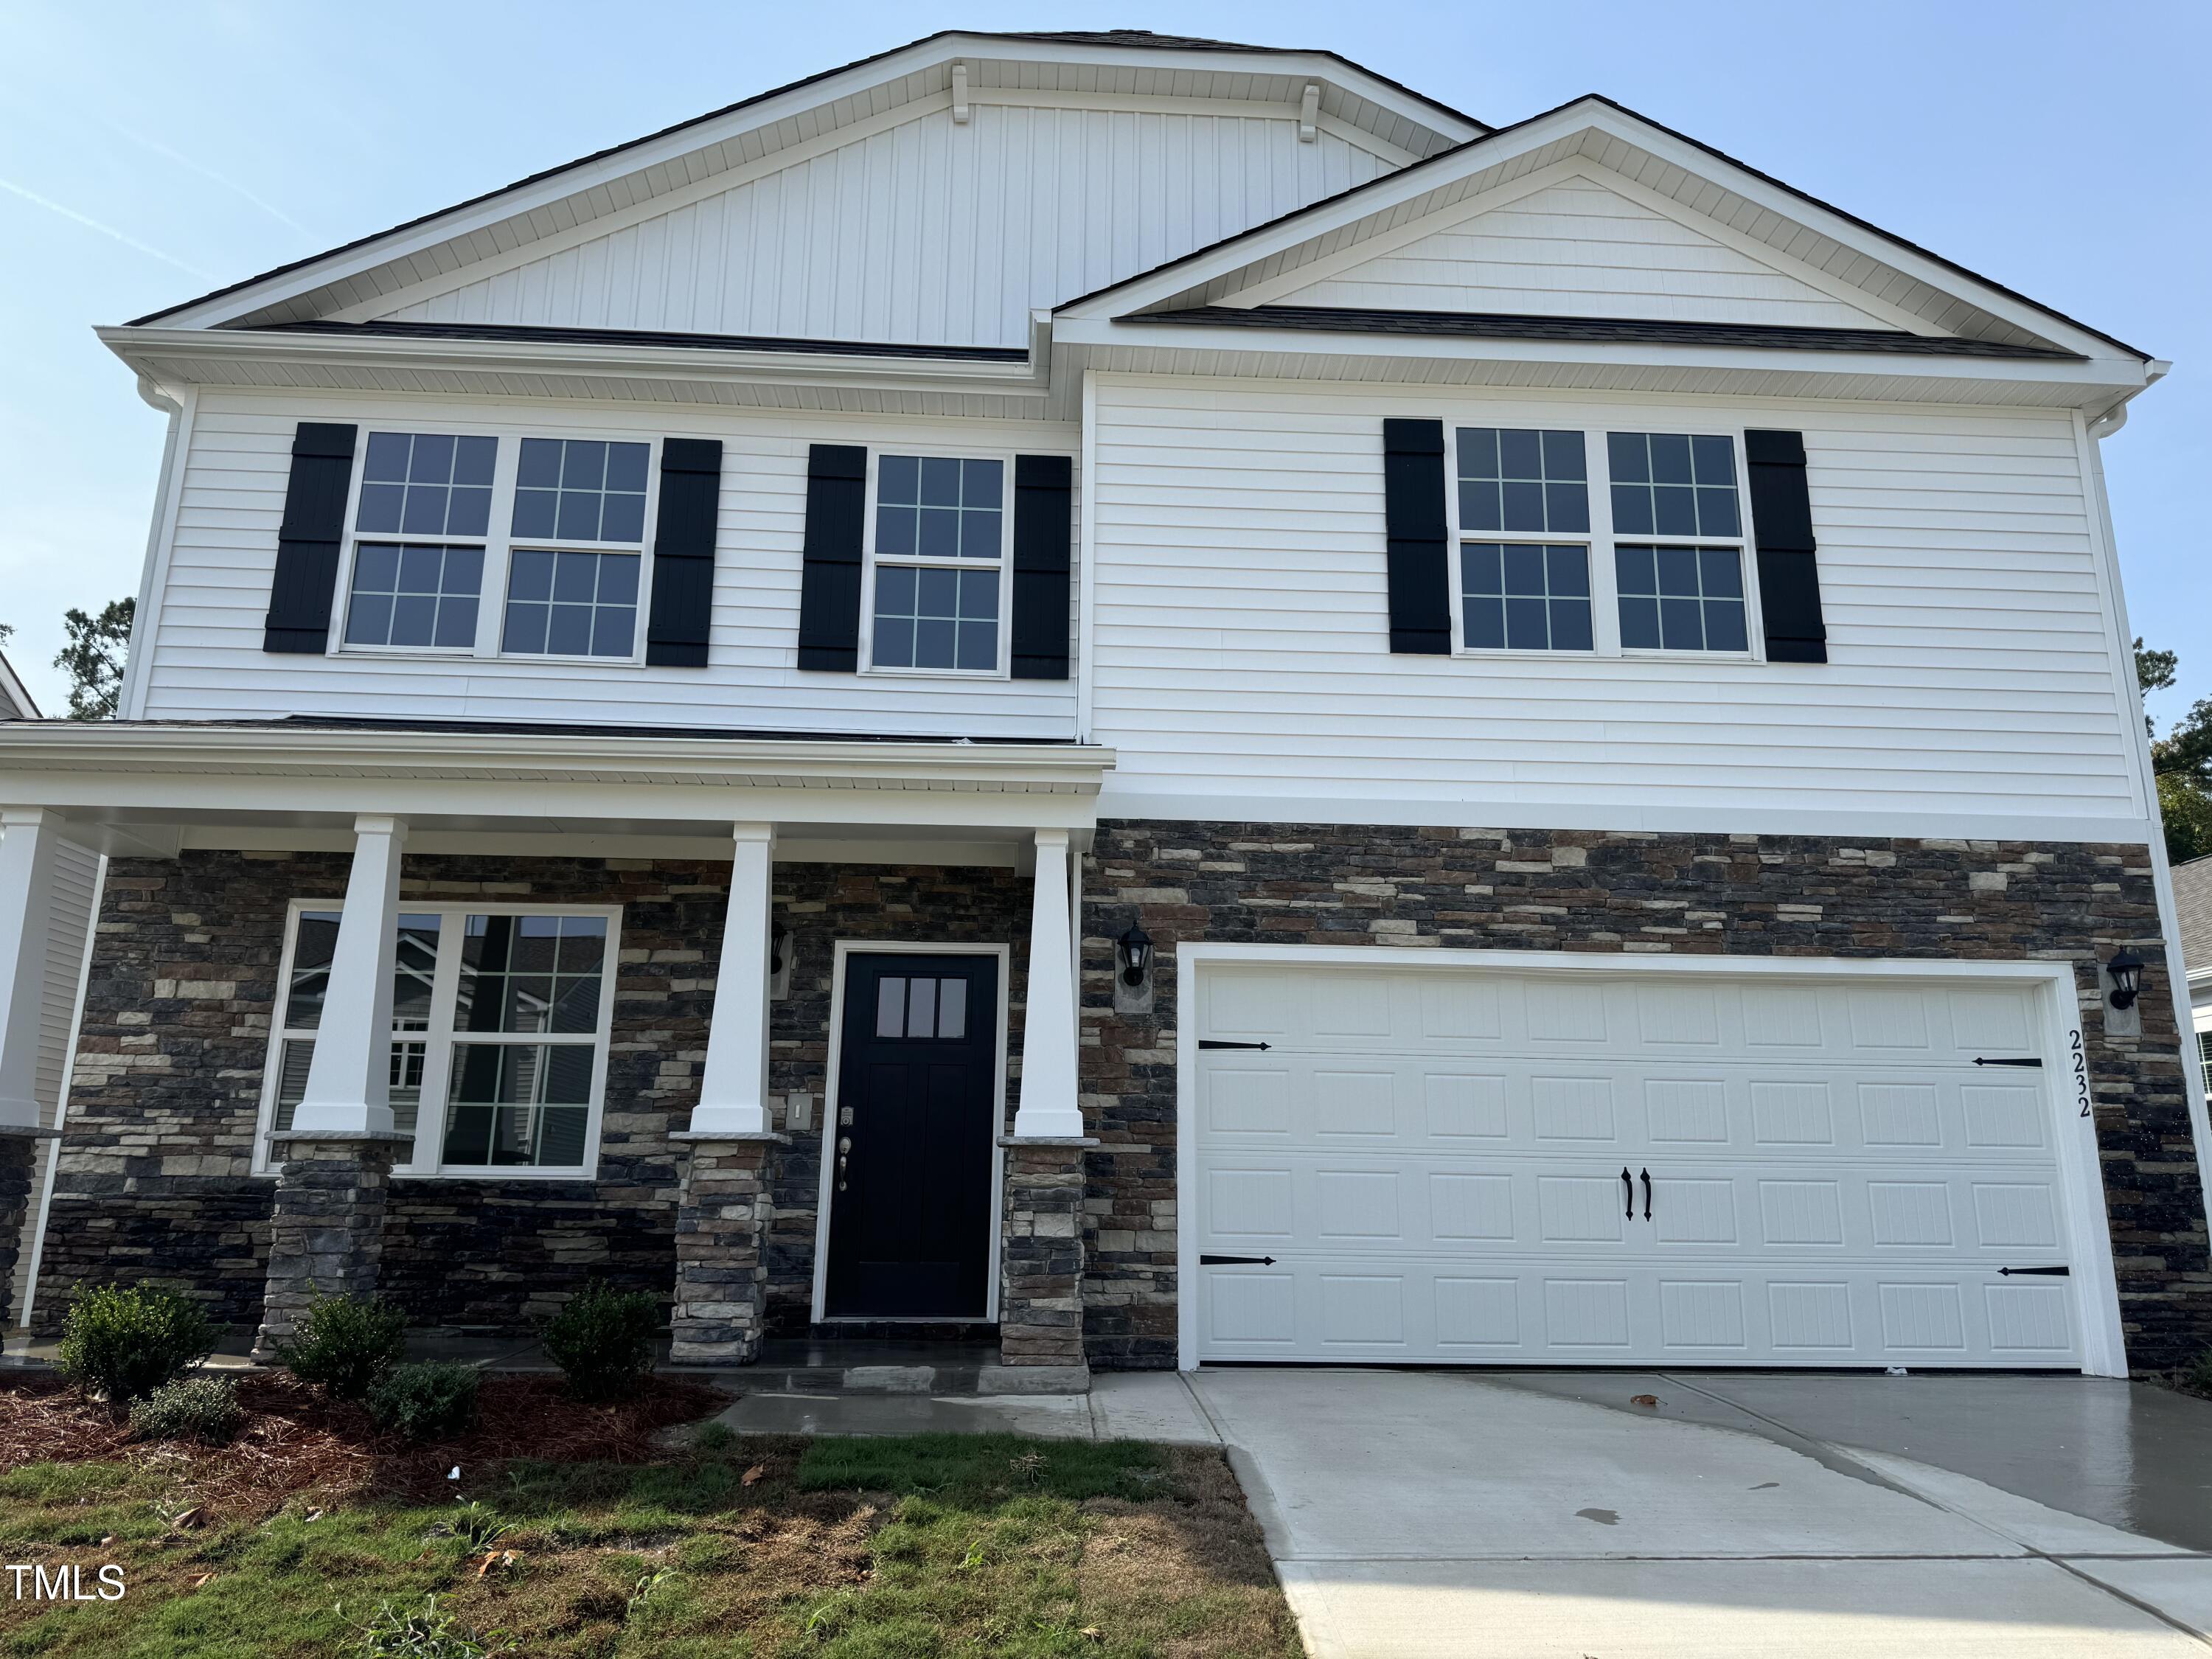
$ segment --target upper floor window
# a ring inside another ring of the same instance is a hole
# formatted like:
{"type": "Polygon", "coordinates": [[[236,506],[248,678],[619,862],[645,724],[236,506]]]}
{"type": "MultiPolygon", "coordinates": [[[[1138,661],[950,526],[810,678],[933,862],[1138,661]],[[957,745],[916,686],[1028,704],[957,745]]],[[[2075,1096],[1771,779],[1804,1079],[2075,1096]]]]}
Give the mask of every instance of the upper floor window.
{"type": "Polygon", "coordinates": [[[1589,651],[1593,644],[1588,542],[1558,539],[1586,536],[1590,529],[1584,435],[1579,431],[1469,428],[1456,432],[1459,518],[1462,537],[1484,532],[1486,538],[1463,540],[1460,549],[1462,640],[1468,648],[1589,651]]]}
{"type": "Polygon", "coordinates": [[[980,673],[1001,672],[1006,555],[1006,464],[1002,459],[883,454],[877,459],[872,547],[870,664],[875,668],[980,673]]]}
{"type": "Polygon", "coordinates": [[[1749,650],[1734,440],[1725,436],[1650,433],[1610,433],[1607,441],[1620,636],[1623,649],[1742,653],[1749,650]],[[1666,538],[1671,545],[1627,539],[1644,537],[1666,538]]]}
{"type": "Polygon", "coordinates": [[[352,544],[343,643],[352,648],[633,659],[637,649],[651,487],[653,445],[617,440],[524,438],[511,443],[487,435],[372,431],[365,446],[352,544]],[[503,525],[506,546],[495,544],[503,525]]]}
{"type": "Polygon", "coordinates": [[[1749,653],[1752,617],[1744,572],[1744,535],[1735,437],[1720,434],[1466,427],[1454,432],[1456,583],[1460,646],[1465,650],[1749,653]],[[1594,482],[1589,458],[1601,445],[1606,475],[1594,482]]]}

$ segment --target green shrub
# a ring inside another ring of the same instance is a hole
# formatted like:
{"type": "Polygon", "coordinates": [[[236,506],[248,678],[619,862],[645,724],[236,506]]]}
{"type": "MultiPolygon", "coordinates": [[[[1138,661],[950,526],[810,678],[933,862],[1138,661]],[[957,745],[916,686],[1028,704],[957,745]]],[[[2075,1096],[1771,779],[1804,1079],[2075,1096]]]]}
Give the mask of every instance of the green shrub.
{"type": "Polygon", "coordinates": [[[203,1375],[179,1378],[153,1389],[131,1404],[129,1416],[133,1434],[139,1439],[191,1439],[212,1445],[224,1444],[234,1436],[243,1419],[234,1379],[203,1375]]]}
{"type": "Polygon", "coordinates": [[[581,1400],[604,1400],[615,1397],[648,1372],[661,1318],[656,1298],[642,1291],[617,1291],[599,1280],[591,1280],[541,1327],[541,1341],[546,1355],[566,1374],[571,1393],[581,1400]]]}
{"type": "Polygon", "coordinates": [[[81,1291],[72,1300],[56,1358],[60,1371],[82,1389],[104,1399],[114,1416],[123,1416],[131,1401],[173,1381],[200,1364],[213,1351],[217,1334],[200,1304],[179,1291],[143,1283],[133,1286],[111,1285],[81,1291]]]}
{"type": "Polygon", "coordinates": [[[276,1346],[277,1360],[304,1381],[323,1384],[334,1398],[362,1399],[377,1379],[400,1362],[404,1350],[405,1317],[401,1310],[377,1297],[325,1297],[314,1296],[290,1343],[276,1346]]]}
{"type": "Polygon", "coordinates": [[[464,1433],[477,1419],[480,1374],[475,1367],[449,1361],[403,1364],[380,1377],[368,1390],[366,1405],[379,1428],[401,1432],[418,1441],[437,1439],[464,1433]]]}
{"type": "Polygon", "coordinates": [[[2212,1350],[2208,1348],[2182,1367],[2179,1375],[2179,1380],[2183,1386],[2197,1392],[2212,1396],[2212,1350]]]}

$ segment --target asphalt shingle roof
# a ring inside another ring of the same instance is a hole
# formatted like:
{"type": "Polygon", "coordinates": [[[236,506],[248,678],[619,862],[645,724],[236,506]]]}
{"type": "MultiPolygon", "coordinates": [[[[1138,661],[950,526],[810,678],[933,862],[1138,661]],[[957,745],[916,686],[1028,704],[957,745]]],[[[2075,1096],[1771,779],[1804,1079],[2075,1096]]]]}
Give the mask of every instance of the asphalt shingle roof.
{"type": "Polygon", "coordinates": [[[2193,972],[2212,970],[2212,855],[2174,866],[2172,870],[2180,936],[2179,943],[2185,968],[2193,972]]]}

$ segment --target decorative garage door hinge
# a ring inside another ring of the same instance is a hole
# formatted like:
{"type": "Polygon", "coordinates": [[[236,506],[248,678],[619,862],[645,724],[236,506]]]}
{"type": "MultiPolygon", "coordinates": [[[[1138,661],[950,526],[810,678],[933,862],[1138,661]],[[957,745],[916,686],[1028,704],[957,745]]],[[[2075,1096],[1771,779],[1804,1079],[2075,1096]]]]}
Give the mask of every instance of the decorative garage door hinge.
{"type": "Polygon", "coordinates": [[[2017,1267],[2007,1267],[1999,1269],[2001,1275],[2056,1276],[2070,1278],[2070,1267],[2066,1265],[2017,1267]]]}
{"type": "Polygon", "coordinates": [[[1275,1259],[1270,1256],[1254,1256],[1201,1254],[1199,1258],[1200,1265],[1273,1265],[1275,1259]]]}
{"type": "Polygon", "coordinates": [[[1197,1044],[1200,1050],[1268,1050],[1271,1045],[1265,1042],[1249,1042],[1209,1039],[1200,1039],[1197,1044]]]}
{"type": "Polygon", "coordinates": [[[1999,1058],[1976,1057],[1973,1062],[1978,1066],[1991,1066],[2017,1067],[2042,1068],[2044,1062],[2040,1057],[1999,1058]]]}

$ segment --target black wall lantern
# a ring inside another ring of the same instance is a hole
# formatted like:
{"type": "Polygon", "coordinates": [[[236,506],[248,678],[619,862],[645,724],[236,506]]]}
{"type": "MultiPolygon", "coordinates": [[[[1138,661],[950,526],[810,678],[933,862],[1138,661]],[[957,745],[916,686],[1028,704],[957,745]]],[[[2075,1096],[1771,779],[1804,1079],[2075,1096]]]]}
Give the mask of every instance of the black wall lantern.
{"type": "Polygon", "coordinates": [[[1120,968],[1121,983],[1133,988],[1143,984],[1152,962],[1153,942],[1137,922],[1133,921],[1132,926],[1115,940],[1116,957],[1120,968]]]}
{"type": "Polygon", "coordinates": [[[2145,963],[2124,945],[2106,964],[2112,987],[2108,1000],[2116,1010],[2125,1010],[2135,1005],[2140,993],[2142,970],[2145,963]]]}

